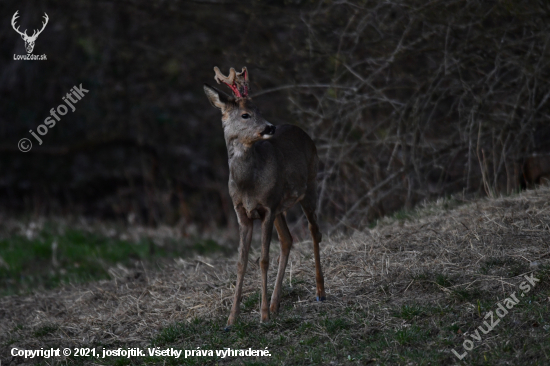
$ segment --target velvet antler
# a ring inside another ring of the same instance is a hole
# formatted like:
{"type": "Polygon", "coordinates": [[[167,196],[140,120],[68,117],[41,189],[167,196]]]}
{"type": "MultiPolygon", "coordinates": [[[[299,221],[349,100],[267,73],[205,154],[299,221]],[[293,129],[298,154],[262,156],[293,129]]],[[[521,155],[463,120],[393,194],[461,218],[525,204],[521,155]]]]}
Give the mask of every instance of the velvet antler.
{"type": "Polygon", "coordinates": [[[218,67],[214,67],[215,77],[214,77],[218,84],[222,82],[228,86],[232,91],[235,97],[240,98],[244,98],[248,97],[249,89],[248,77],[248,73],[246,67],[243,67],[241,72],[237,73],[234,68],[231,68],[228,76],[227,77],[223,75],[218,67]]]}

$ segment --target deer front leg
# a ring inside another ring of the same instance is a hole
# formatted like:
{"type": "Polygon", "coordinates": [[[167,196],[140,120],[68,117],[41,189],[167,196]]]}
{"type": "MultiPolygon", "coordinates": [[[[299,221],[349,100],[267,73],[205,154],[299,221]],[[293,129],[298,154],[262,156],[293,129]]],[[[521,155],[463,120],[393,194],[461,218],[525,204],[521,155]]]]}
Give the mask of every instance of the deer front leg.
{"type": "Polygon", "coordinates": [[[269,263],[269,252],[270,244],[273,228],[273,224],[274,220],[271,211],[267,210],[264,215],[262,223],[262,249],[260,265],[261,269],[262,278],[261,287],[261,322],[265,322],[269,320],[269,312],[267,292],[267,275],[269,263]]]}
{"type": "Polygon", "coordinates": [[[284,215],[281,212],[275,219],[275,226],[279,237],[281,250],[279,260],[279,264],[276,282],[271,300],[270,311],[274,313],[277,313],[279,309],[280,298],[283,280],[289,256],[290,250],[292,246],[293,240],[287,225],[284,215]]]}
{"type": "Polygon", "coordinates": [[[248,256],[252,237],[253,221],[247,217],[245,210],[241,207],[234,209],[236,210],[239,224],[240,239],[239,250],[239,256],[237,266],[237,277],[234,297],[231,311],[228,320],[226,330],[229,330],[235,322],[240,310],[240,303],[242,292],[243,281],[247,266],[248,260],[248,256]]]}

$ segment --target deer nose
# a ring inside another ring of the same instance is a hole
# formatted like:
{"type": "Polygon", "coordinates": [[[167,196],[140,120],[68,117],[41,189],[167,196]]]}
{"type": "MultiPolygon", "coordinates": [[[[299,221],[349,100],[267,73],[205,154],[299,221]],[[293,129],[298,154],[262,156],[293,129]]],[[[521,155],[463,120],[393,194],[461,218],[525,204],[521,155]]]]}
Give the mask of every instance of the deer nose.
{"type": "Polygon", "coordinates": [[[266,135],[273,135],[275,133],[276,127],[273,125],[269,125],[259,134],[263,136],[266,135]]]}

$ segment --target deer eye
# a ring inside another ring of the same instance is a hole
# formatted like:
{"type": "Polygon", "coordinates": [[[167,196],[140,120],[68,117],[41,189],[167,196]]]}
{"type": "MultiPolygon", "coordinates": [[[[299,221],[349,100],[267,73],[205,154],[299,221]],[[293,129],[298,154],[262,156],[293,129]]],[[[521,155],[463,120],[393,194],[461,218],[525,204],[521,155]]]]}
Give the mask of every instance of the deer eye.
{"type": "Polygon", "coordinates": [[[240,116],[244,119],[248,119],[252,117],[248,114],[246,113],[244,114],[243,114],[240,116]]]}

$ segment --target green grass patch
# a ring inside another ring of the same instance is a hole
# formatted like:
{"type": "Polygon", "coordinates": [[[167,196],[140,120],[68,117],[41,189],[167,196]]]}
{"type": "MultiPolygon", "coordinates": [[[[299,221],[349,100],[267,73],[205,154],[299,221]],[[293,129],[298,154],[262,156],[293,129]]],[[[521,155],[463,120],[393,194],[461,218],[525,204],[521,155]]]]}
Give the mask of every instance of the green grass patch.
{"type": "Polygon", "coordinates": [[[437,274],[435,277],[435,282],[439,285],[446,288],[451,286],[452,285],[451,281],[447,275],[443,274],[437,274]]]}
{"type": "Polygon", "coordinates": [[[37,288],[50,289],[65,283],[81,283],[109,278],[108,269],[118,264],[127,266],[158,263],[163,258],[183,257],[195,254],[211,254],[218,251],[228,255],[229,250],[212,240],[199,240],[182,242],[174,241],[167,245],[160,246],[156,245],[150,240],[144,239],[136,243],[73,229],[65,230],[61,235],[52,228],[47,227],[32,239],[22,236],[14,236],[0,240],[0,296],[25,293],[37,288]]]}
{"type": "Polygon", "coordinates": [[[260,292],[261,291],[257,291],[245,297],[242,303],[242,311],[247,312],[248,312],[254,309],[259,309],[260,299],[261,299],[260,292]]]}
{"type": "Polygon", "coordinates": [[[401,318],[407,320],[412,320],[417,317],[423,314],[424,313],[422,309],[419,305],[413,304],[407,305],[409,304],[406,304],[396,311],[393,312],[393,316],[401,318]]]}
{"type": "Polygon", "coordinates": [[[43,337],[47,335],[51,334],[58,330],[58,326],[55,324],[47,324],[41,326],[37,329],[34,331],[33,335],[36,337],[43,337]]]}
{"type": "Polygon", "coordinates": [[[336,318],[326,318],[321,321],[321,325],[325,328],[327,333],[330,335],[334,335],[341,332],[343,330],[345,330],[349,328],[349,324],[347,319],[342,317],[338,317],[336,318]]]}
{"type": "Polygon", "coordinates": [[[398,330],[394,332],[393,338],[401,345],[408,345],[417,343],[422,341],[425,337],[425,333],[422,329],[417,326],[412,326],[414,327],[409,327],[398,330]]]}

